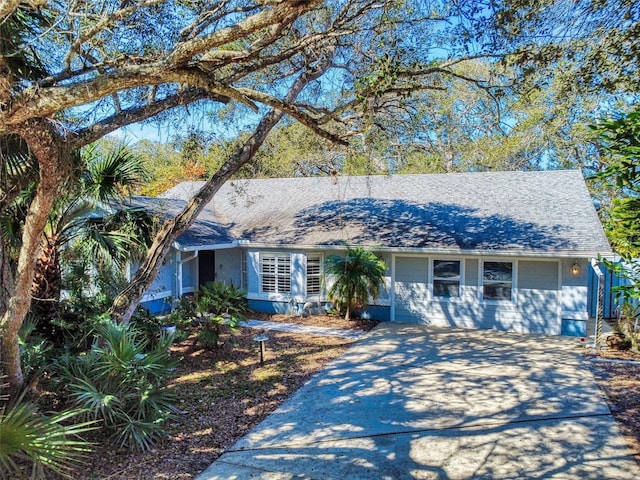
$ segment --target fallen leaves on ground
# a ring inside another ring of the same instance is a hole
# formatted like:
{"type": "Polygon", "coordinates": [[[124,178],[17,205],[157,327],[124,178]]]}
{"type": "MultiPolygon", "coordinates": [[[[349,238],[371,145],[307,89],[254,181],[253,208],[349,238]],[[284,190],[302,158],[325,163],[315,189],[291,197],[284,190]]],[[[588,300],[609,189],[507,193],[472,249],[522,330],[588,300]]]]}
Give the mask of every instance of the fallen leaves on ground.
{"type": "Polygon", "coordinates": [[[619,426],[621,432],[629,444],[637,462],[640,463],[640,356],[637,352],[623,351],[602,350],[597,353],[598,358],[611,361],[594,361],[591,366],[601,388],[605,395],[610,409],[619,426]],[[617,363],[617,359],[622,361],[617,363]]]}
{"type": "MultiPolygon", "coordinates": [[[[258,345],[253,339],[260,330],[243,328],[238,335],[224,335],[224,343],[218,350],[208,351],[201,348],[194,336],[172,347],[172,354],[183,358],[170,385],[178,397],[177,406],[180,412],[167,426],[168,439],[148,453],[133,453],[116,449],[105,444],[99,444],[83,469],[77,470],[73,478],[86,480],[101,479],[105,480],[190,479],[205,469],[229,447],[273,411],[312,376],[345,351],[354,340],[349,339],[269,331],[264,365],[260,366],[258,345]]],[[[636,458],[640,463],[640,365],[593,362],[593,370],[624,436],[628,441],[636,458]]],[[[376,322],[359,320],[349,321],[333,316],[294,317],[289,315],[257,315],[257,319],[318,326],[367,330],[374,327],[376,322]]],[[[602,351],[598,356],[607,358],[640,359],[637,354],[602,351]]]]}
{"type": "MultiPolygon", "coordinates": [[[[194,335],[172,347],[172,355],[183,358],[170,385],[178,398],[176,405],[180,413],[166,425],[168,438],[148,453],[133,453],[117,449],[105,444],[99,444],[85,466],[75,472],[74,479],[132,480],[137,479],[165,479],[186,480],[192,478],[205,469],[229,447],[267,416],[322,368],[345,351],[354,340],[342,338],[268,331],[264,365],[260,365],[259,346],[253,339],[260,331],[242,327],[237,335],[225,333],[220,348],[212,351],[203,349],[194,335]]],[[[365,330],[372,328],[378,322],[364,321],[348,321],[332,316],[293,317],[288,315],[257,316],[259,319],[319,326],[365,330]]]]}

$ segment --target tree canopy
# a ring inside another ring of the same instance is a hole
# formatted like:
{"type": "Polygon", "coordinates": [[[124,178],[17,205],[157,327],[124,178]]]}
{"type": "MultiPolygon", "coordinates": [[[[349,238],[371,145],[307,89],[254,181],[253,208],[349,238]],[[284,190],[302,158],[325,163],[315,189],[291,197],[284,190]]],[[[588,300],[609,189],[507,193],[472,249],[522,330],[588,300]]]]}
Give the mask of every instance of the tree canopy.
{"type": "MultiPolygon", "coordinates": [[[[638,6],[629,0],[529,1],[523,0],[449,1],[389,0],[228,0],[212,3],[196,0],[0,1],[0,139],[3,144],[3,164],[23,154],[38,163],[25,183],[35,189],[20,231],[20,251],[10,259],[8,245],[0,244],[2,295],[0,309],[3,348],[12,386],[22,384],[16,334],[30,306],[29,292],[45,226],[61,188],[72,171],[75,152],[123,126],[153,119],[173,120],[178,126],[185,115],[199,113],[206,121],[223,129],[240,117],[247,133],[225,153],[215,173],[207,172],[207,184],[176,218],[167,220],[130,285],[114,303],[113,316],[125,320],[155,276],[174,239],[189,226],[223,183],[254,158],[273,128],[286,116],[334,145],[345,145],[355,138],[374,138],[378,131],[393,131],[388,126],[411,117],[412,95],[446,90],[455,81],[466,82],[498,99],[504,90],[546,89],[545,76],[531,74],[547,67],[566,72],[562,84],[566,90],[634,91],[638,84],[637,52],[638,6]],[[473,71],[465,65],[480,58],[493,67],[511,66],[512,72],[505,76],[502,70],[473,71]]],[[[354,168],[371,159],[354,157],[354,168]]],[[[438,102],[437,97],[425,96],[425,102],[438,102]]]]}
{"type": "Polygon", "coordinates": [[[30,305],[29,293],[42,236],[55,199],[72,169],[74,152],[121,127],[171,112],[175,119],[182,112],[199,110],[221,121],[240,110],[253,126],[252,133],[233,151],[203,189],[176,218],[166,221],[128,289],[114,302],[113,316],[126,320],[156,274],[174,239],[185,230],[226,179],[253,158],[271,130],[285,114],[325,139],[338,144],[370,122],[378,110],[391,108],[413,91],[433,87],[465,57],[435,60],[432,51],[448,35],[452,50],[462,51],[458,33],[469,28],[455,19],[468,7],[441,3],[425,6],[422,2],[289,0],[231,0],[210,4],[198,1],[146,0],[132,1],[1,2],[0,11],[4,13],[0,57],[0,134],[3,139],[18,137],[38,164],[37,186],[21,231],[21,247],[15,262],[7,258],[7,247],[2,245],[4,289],[0,307],[3,348],[12,386],[22,384],[16,336],[30,305]]]}

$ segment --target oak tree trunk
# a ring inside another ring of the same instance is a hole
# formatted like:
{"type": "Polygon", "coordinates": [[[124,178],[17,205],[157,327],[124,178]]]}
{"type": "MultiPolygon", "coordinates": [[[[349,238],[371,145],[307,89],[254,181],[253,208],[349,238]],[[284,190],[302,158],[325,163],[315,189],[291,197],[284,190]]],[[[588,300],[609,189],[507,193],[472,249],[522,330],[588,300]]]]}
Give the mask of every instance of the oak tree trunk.
{"type": "Polygon", "coordinates": [[[209,179],[198,193],[190,200],[182,211],[174,218],[167,221],[157,234],[144,260],[128,285],[115,299],[110,311],[112,318],[116,321],[122,323],[128,323],[146,291],[154,281],[173,242],[192,225],[203,209],[227,180],[246,163],[250,161],[271,130],[284,115],[280,112],[273,110],[264,116],[253,134],[242,146],[220,169],[214,176],[209,179]]]}
{"type": "Polygon", "coordinates": [[[62,141],[52,125],[43,119],[35,119],[24,123],[15,130],[26,142],[39,164],[39,183],[25,219],[22,236],[22,242],[12,288],[8,291],[9,299],[5,311],[0,319],[0,331],[2,342],[3,360],[11,395],[20,390],[24,383],[20,360],[18,333],[30,308],[32,286],[36,262],[40,252],[42,236],[50,213],[63,181],[70,172],[70,163],[62,141]]]}

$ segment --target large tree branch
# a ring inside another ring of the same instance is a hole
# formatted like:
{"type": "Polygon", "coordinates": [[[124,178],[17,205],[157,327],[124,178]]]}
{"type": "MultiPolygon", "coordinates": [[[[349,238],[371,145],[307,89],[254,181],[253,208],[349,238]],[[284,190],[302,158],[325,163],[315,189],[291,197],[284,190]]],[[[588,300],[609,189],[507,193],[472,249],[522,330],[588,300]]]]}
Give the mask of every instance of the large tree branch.
{"type": "MultiPolygon", "coordinates": [[[[281,110],[272,109],[262,118],[251,137],[242,145],[204,185],[201,189],[187,204],[181,212],[172,219],[166,221],[156,236],[149,250],[145,259],[127,287],[116,297],[111,309],[112,317],[116,320],[125,323],[129,321],[135,309],[139,304],[145,292],[156,277],[166,256],[170,251],[172,243],[193,224],[197,217],[226,181],[245,164],[251,161],[271,130],[277,124],[284,114],[281,110]]],[[[328,68],[331,60],[327,57],[319,62],[314,68],[310,68],[299,76],[288,91],[285,101],[292,104],[308,83],[320,77],[328,68]]]]}
{"type": "Polygon", "coordinates": [[[318,121],[301,110],[292,103],[264,93],[253,90],[242,88],[238,90],[248,98],[255,101],[269,106],[285,113],[294,118],[320,136],[338,144],[346,145],[347,143],[338,136],[323,129],[319,126],[318,121]]]}
{"type": "Polygon", "coordinates": [[[18,125],[32,118],[43,117],[50,117],[63,110],[84,105],[121,91],[140,87],[167,84],[182,84],[205,90],[211,95],[229,97],[247,105],[254,110],[258,110],[255,104],[237,89],[219,82],[212,76],[197,68],[169,69],[163,64],[157,63],[141,66],[130,66],[119,71],[99,76],[70,85],[28,89],[20,96],[15,99],[11,108],[5,112],[0,112],[0,134],[11,130],[13,125],[18,125]]]}
{"type": "Polygon", "coordinates": [[[70,149],[76,150],[97,140],[121,127],[133,124],[151,118],[160,113],[179,106],[183,106],[191,104],[200,100],[207,99],[227,104],[230,98],[219,96],[212,96],[207,91],[199,89],[191,89],[179,93],[161,100],[152,102],[143,106],[124,110],[78,132],[70,142],[70,149]]]}
{"type": "Polygon", "coordinates": [[[202,37],[197,37],[178,44],[172,53],[168,55],[166,61],[167,65],[184,65],[196,55],[209,51],[258,31],[276,24],[289,24],[302,15],[320,4],[323,0],[281,0],[273,6],[259,12],[241,21],[230,27],[224,28],[202,37]]]}
{"type": "Polygon", "coordinates": [[[83,105],[124,89],[167,83],[182,83],[194,86],[208,92],[216,98],[227,97],[244,104],[257,111],[256,101],[277,109],[293,117],[318,134],[336,143],[343,143],[338,137],[320,128],[315,120],[288,102],[258,91],[245,88],[235,88],[217,81],[210,75],[197,68],[187,68],[176,70],[158,70],[159,65],[132,67],[123,72],[100,76],[77,85],[45,88],[26,92],[23,96],[22,107],[6,113],[4,128],[8,130],[13,124],[24,122],[32,116],[45,117],[67,108],[83,105]]]}
{"type": "Polygon", "coordinates": [[[46,4],[47,0],[0,0],[0,22],[4,22],[6,18],[13,14],[16,10],[22,6],[31,7],[29,8],[35,9],[46,4]]]}
{"type": "Polygon", "coordinates": [[[91,28],[87,31],[78,35],[76,39],[70,47],[65,59],[65,63],[68,67],[71,63],[71,54],[80,52],[82,45],[98,34],[106,29],[111,28],[116,21],[121,20],[132,14],[142,9],[163,3],[166,0],[147,0],[135,3],[119,9],[109,14],[104,14],[99,21],[92,24],[91,28]]]}

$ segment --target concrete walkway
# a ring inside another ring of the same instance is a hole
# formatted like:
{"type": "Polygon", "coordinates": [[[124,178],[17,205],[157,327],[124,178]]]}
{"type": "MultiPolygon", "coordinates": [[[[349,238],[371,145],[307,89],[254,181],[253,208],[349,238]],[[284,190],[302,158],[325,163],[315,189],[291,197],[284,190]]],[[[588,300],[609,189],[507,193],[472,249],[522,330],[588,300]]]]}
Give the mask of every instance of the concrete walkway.
{"type": "Polygon", "coordinates": [[[629,450],[574,340],[483,331],[441,329],[383,322],[354,345],[349,351],[313,379],[206,470],[197,480],[230,479],[455,479],[478,478],[494,479],[537,478],[595,479],[640,479],[640,469],[629,454],[629,450]]]}
{"type": "Polygon", "coordinates": [[[364,331],[336,328],[312,326],[292,323],[265,321],[250,319],[240,324],[240,326],[245,327],[260,329],[267,331],[271,330],[289,332],[311,334],[309,335],[332,336],[356,339],[361,337],[365,332],[364,331]]]}

